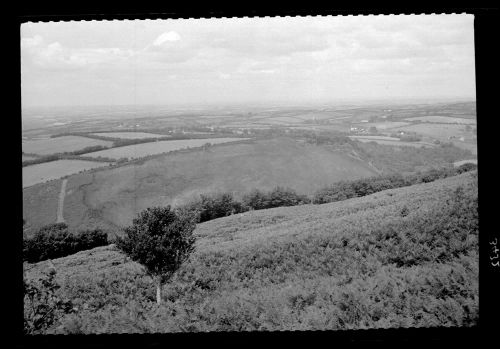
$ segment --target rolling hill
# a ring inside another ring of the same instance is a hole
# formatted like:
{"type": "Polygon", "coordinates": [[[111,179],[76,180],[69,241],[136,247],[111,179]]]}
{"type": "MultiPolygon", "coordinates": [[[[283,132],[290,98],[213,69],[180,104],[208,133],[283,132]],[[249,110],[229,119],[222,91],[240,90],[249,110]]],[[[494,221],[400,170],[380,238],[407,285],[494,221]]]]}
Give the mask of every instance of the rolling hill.
{"type": "MultiPolygon", "coordinates": [[[[112,245],[53,260],[58,282],[62,284],[61,294],[74,302],[76,312],[62,317],[52,331],[58,333],[86,333],[271,330],[310,330],[399,327],[472,326],[478,322],[478,256],[477,171],[431,182],[379,192],[368,196],[320,205],[307,205],[247,212],[199,224],[195,231],[197,237],[196,250],[190,259],[164,288],[164,305],[155,307],[153,283],[138,264],[130,261],[112,245]]],[[[35,280],[47,270],[47,261],[25,266],[27,279],[35,280]]]]}
{"type": "MultiPolygon", "coordinates": [[[[301,193],[310,194],[324,186],[340,180],[364,178],[378,174],[371,165],[347,153],[323,146],[301,143],[289,138],[252,141],[238,144],[213,146],[205,150],[196,150],[174,153],[110,169],[69,176],[64,204],[64,218],[71,228],[83,228],[95,226],[102,226],[112,229],[130,224],[133,216],[146,207],[170,204],[181,204],[202,193],[228,191],[238,195],[249,191],[254,188],[269,190],[278,185],[290,187],[301,193]]],[[[49,223],[49,217],[56,217],[58,194],[56,187],[61,181],[57,181],[28,188],[23,191],[24,216],[33,229],[49,223]],[[39,213],[41,206],[45,214],[39,213]]]]}

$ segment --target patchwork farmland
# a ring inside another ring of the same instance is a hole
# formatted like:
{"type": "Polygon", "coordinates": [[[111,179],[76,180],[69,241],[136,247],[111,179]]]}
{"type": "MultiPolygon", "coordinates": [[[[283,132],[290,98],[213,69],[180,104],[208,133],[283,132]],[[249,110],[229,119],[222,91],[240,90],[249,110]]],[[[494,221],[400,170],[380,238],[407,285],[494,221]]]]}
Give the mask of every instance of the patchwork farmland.
{"type": "Polygon", "coordinates": [[[45,182],[78,173],[82,171],[88,170],[109,165],[110,163],[79,160],[59,160],[37,164],[25,167],[23,167],[23,188],[25,188],[36,184],[45,182]]]}
{"type": "Polygon", "coordinates": [[[419,147],[435,147],[435,145],[427,142],[413,142],[401,141],[397,138],[393,137],[381,136],[350,136],[349,138],[362,142],[366,143],[367,142],[374,142],[380,144],[395,146],[400,147],[400,146],[419,147]]]}
{"type": "Polygon", "coordinates": [[[247,138],[210,138],[206,139],[169,140],[118,147],[90,153],[86,154],[86,156],[112,158],[117,160],[121,158],[139,158],[157,154],[165,153],[182,149],[200,147],[208,143],[212,144],[212,145],[238,141],[247,140],[247,138]]]}
{"type": "Polygon", "coordinates": [[[462,118],[443,116],[420,116],[422,117],[417,117],[407,118],[404,120],[413,121],[417,121],[433,123],[439,123],[464,124],[475,125],[477,120],[473,119],[462,118]]]}
{"type": "Polygon", "coordinates": [[[107,147],[112,145],[112,142],[108,141],[94,139],[78,136],[63,136],[59,137],[36,140],[31,140],[23,141],[22,146],[23,152],[41,155],[48,155],[57,153],[77,151],[92,146],[103,146],[107,147]]]}
{"type": "Polygon", "coordinates": [[[105,132],[101,133],[93,133],[92,135],[115,138],[128,139],[135,139],[150,138],[154,138],[165,137],[165,135],[157,134],[142,132],[105,132]]]}
{"type": "Polygon", "coordinates": [[[413,132],[438,139],[447,140],[451,137],[457,137],[467,135],[464,125],[448,124],[416,124],[392,129],[392,131],[409,131],[413,132]]]}
{"type": "MultiPolygon", "coordinates": [[[[297,314],[292,325],[268,325],[275,329],[298,329],[304,316],[317,317],[319,307],[342,314],[336,304],[351,304],[339,294],[335,304],[331,302],[332,290],[366,292],[363,282],[387,283],[387,270],[396,281],[405,269],[393,265],[417,258],[430,258],[435,251],[420,244],[409,246],[393,242],[392,224],[399,224],[402,239],[417,235],[422,224],[406,225],[408,219],[423,219],[440,211],[427,207],[441,208],[455,188],[474,186],[474,174],[463,174],[435,180],[432,174],[461,173],[460,165],[476,161],[474,154],[445,141],[440,131],[424,133],[434,127],[447,127],[454,137],[460,136],[467,125],[416,123],[423,121],[403,118],[425,116],[425,107],[392,108],[392,120],[384,121],[376,117],[390,113],[383,108],[360,108],[352,110],[256,109],[249,112],[217,111],[212,119],[204,110],[171,116],[137,118],[93,119],[59,125],[57,133],[51,127],[26,131],[24,143],[42,142],[47,153],[100,144],[93,136],[110,137],[109,149],[56,156],[56,160],[48,154],[23,154],[23,160],[33,160],[23,164],[23,237],[30,240],[43,227],[57,222],[67,224],[69,232],[101,230],[109,241],[122,234],[141,210],[155,206],[185,209],[205,195],[209,203],[221,194],[228,195],[242,206],[248,193],[295,193],[305,199],[294,207],[256,208],[222,213],[230,216],[196,224],[197,254],[177,280],[163,288],[165,305],[180,313],[189,308],[193,315],[208,300],[219,315],[227,311],[226,297],[232,307],[239,307],[242,296],[260,304],[286,310],[255,315],[256,323],[264,316],[279,316],[285,322],[290,320],[290,314],[297,314]],[[418,127],[424,141],[400,141],[395,130],[418,127]],[[413,187],[391,187],[400,176],[417,179],[413,187]],[[254,297],[248,293],[248,284],[261,290],[254,297]],[[89,143],[71,147],[66,142],[83,140],[89,143]],[[314,201],[317,197],[341,201],[329,203],[314,201]],[[388,246],[382,255],[378,253],[381,241],[388,246]],[[170,134],[174,140],[153,140],[170,134]],[[50,145],[52,140],[63,141],[58,147],[50,145]],[[318,307],[302,306],[303,299],[318,307]],[[378,185],[378,192],[362,197],[378,185]],[[371,124],[379,126],[376,132],[368,129],[371,124]],[[379,257],[387,264],[380,269],[379,257]],[[304,281],[304,275],[312,275],[313,279],[304,281]],[[80,136],[59,136],[73,133],[80,136]],[[135,128],[136,132],[122,131],[135,128]]],[[[112,245],[54,260],[58,276],[72,275],[68,296],[81,307],[90,303],[85,297],[99,299],[118,283],[122,289],[137,290],[139,281],[142,294],[151,290],[150,278],[136,272],[102,276],[101,272],[122,273],[119,268],[132,265],[112,245]]],[[[106,323],[107,332],[122,328],[114,319],[127,322],[128,316],[102,306],[96,311],[78,310],[75,317],[65,319],[70,329],[77,320],[80,332],[93,333],[103,330],[94,323],[106,323]]],[[[198,321],[199,329],[223,329],[227,325],[217,316],[207,322],[198,321]]],[[[177,328],[172,321],[167,327],[164,320],[149,314],[148,324],[154,323],[167,331],[177,328]]],[[[46,264],[34,264],[24,263],[30,279],[43,270],[46,264]]],[[[265,194],[258,199],[276,206],[276,196],[265,194]]],[[[451,278],[446,266],[435,275],[445,281],[451,278]]],[[[473,284],[465,297],[471,306],[475,288],[473,284]]],[[[174,320],[190,327],[191,320],[181,316],[174,320]]],[[[135,295],[125,297],[121,308],[128,307],[135,295]]],[[[427,276],[436,265],[430,264],[421,274],[427,276]]],[[[373,287],[368,295],[384,293],[373,287]]],[[[471,187],[466,194],[472,198],[475,190],[471,187]]],[[[247,317],[241,317],[239,324],[246,325],[247,317]]],[[[461,249],[462,240],[452,242],[461,249]]],[[[414,301],[422,301],[423,296],[417,294],[414,301]]],[[[255,311],[253,304],[244,311],[255,311]]],[[[322,319],[326,321],[332,317],[326,314],[322,319]]],[[[460,142],[463,147],[474,143],[460,142]]],[[[149,299],[140,304],[152,304],[149,299]]]]}

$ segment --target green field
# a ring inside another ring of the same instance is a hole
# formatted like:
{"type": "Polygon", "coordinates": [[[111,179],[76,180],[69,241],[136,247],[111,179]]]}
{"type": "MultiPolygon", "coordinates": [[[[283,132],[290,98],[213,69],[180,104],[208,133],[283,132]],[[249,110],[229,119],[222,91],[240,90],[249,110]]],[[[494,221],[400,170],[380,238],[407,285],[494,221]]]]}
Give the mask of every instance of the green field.
{"type": "MultiPolygon", "coordinates": [[[[477,171],[425,184],[379,192],[368,196],[322,205],[309,205],[248,212],[199,224],[194,232],[197,237],[196,250],[189,260],[163,289],[164,302],[159,308],[155,304],[154,284],[138,264],[129,261],[112,245],[53,260],[57,273],[57,280],[62,286],[58,294],[73,301],[75,313],[61,317],[47,333],[138,333],[161,332],[290,330],[331,330],[408,327],[475,326],[478,320],[478,278],[477,171]]],[[[47,262],[25,265],[27,280],[36,280],[47,270],[47,262]]]]}
{"type": "Polygon", "coordinates": [[[26,228],[29,233],[36,230],[42,226],[56,222],[58,205],[58,197],[60,192],[62,180],[54,180],[42,185],[37,185],[23,189],[23,218],[25,218],[27,223],[26,228]]]}
{"type": "Polygon", "coordinates": [[[247,138],[208,138],[206,139],[170,140],[145,143],[113,148],[86,154],[86,156],[95,157],[102,157],[115,159],[126,158],[139,158],[188,148],[200,147],[207,143],[214,144],[218,144],[244,140],[247,138]]]}
{"type": "Polygon", "coordinates": [[[403,146],[420,148],[421,147],[435,147],[435,145],[430,143],[424,142],[411,142],[399,141],[398,139],[394,140],[378,139],[370,137],[359,137],[355,139],[357,140],[365,143],[370,142],[374,142],[378,144],[380,144],[399,147],[403,146]]]}
{"type": "Polygon", "coordinates": [[[367,128],[371,127],[375,127],[380,130],[394,129],[396,128],[406,126],[411,124],[407,122],[401,122],[397,121],[391,122],[393,121],[387,121],[385,122],[380,122],[370,123],[358,124],[358,126],[363,126],[367,128]]]}
{"type": "Polygon", "coordinates": [[[27,166],[22,168],[23,178],[23,188],[25,188],[36,184],[45,182],[81,172],[86,170],[106,166],[110,163],[104,162],[100,162],[80,160],[58,160],[27,166]]]}
{"type": "Polygon", "coordinates": [[[92,135],[115,138],[130,139],[152,138],[166,137],[164,136],[166,135],[148,133],[144,132],[104,132],[102,133],[95,133],[92,135]]]}
{"type": "Polygon", "coordinates": [[[420,117],[414,117],[405,119],[405,120],[412,121],[418,121],[434,123],[442,123],[463,124],[468,124],[473,125],[477,124],[475,119],[470,119],[454,117],[440,116],[422,116],[420,117]]]}
{"type": "Polygon", "coordinates": [[[415,132],[422,135],[431,137],[442,140],[448,140],[451,136],[457,137],[470,135],[465,130],[465,125],[447,124],[415,124],[417,125],[412,125],[391,129],[391,131],[408,131],[415,132]]]}
{"type": "Polygon", "coordinates": [[[61,137],[42,139],[39,140],[23,141],[22,146],[23,152],[41,155],[46,155],[65,152],[70,152],[83,149],[87,147],[96,146],[111,146],[112,142],[77,136],[61,136],[61,137]]]}

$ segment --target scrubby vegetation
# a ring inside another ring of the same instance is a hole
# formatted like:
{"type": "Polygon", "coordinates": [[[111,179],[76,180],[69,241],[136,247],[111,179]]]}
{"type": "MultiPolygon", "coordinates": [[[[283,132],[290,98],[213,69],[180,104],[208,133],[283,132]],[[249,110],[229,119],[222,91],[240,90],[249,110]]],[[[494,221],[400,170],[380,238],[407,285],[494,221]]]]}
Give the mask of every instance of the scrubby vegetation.
{"type": "Polygon", "coordinates": [[[94,248],[100,246],[108,245],[108,240],[107,233],[101,229],[87,230],[76,232],[71,232],[68,228],[67,224],[63,223],[55,223],[43,227],[30,238],[23,239],[23,260],[32,263],[49,259],[58,258],[73,254],[80,251],[94,248]]]}
{"type": "Polygon", "coordinates": [[[456,168],[452,168],[446,167],[437,169],[436,168],[426,171],[404,176],[398,174],[390,175],[383,175],[376,177],[351,181],[341,181],[320,190],[315,193],[313,197],[312,202],[316,204],[321,204],[330,202],[339,201],[355,197],[359,197],[372,194],[384,190],[422,183],[426,183],[456,175],[476,169],[476,165],[469,163],[456,168]]]}
{"type": "Polygon", "coordinates": [[[310,203],[310,199],[305,195],[298,194],[292,189],[279,186],[270,191],[266,192],[255,189],[242,197],[241,201],[237,200],[232,193],[201,194],[199,199],[190,202],[177,208],[180,212],[191,212],[197,218],[197,222],[200,223],[227,216],[252,210],[256,210],[279,207],[293,206],[310,203]]]}
{"type": "Polygon", "coordinates": [[[212,194],[201,194],[199,199],[191,201],[191,202],[178,208],[178,212],[190,213],[196,217],[196,222],[199,223],[231,215],[231,214],[243,212],[244,210],[240,202],[236,201],[232,193],[216,193],[212,194]]]}
{"type": "Polygon", "coordinates": [[[54,325],[61,316],[73,313],[74,309],[73,305],[70,299],[66,298],[61,298],[56,292],[60,287],[55,281],[55,277],[56,271],[52,268],[47,275],[40,280],[36,281],[29,281],[23,280],[24,285],[24,332],[27,334],[37,334],[44,333],[54,325]]]}
{"type": "Polygon", "coordinates": [[[297,194],[293,189],[281,187],[277,187],[270,192],[263,192],[256,189],[243,196],[242,201],[242,206],[249,209],[256,210],[278,207],[283,207],[301,205],[310,203],[310,199],[305,195],[297,194]]]}
{"type": "MultiPolygon", "coordinates": [[[[385,195],[352,199],[347,202],[263,210],[200,224],[196,229],[197,249],[189,260],[163,289],[163,305],[156,307],[151,278],[135,263],[126,261],[121,253],[112,247],[103,247],[54,261],[61,287],[54,293],[61,299],[71,299],[76,310],[68,313],[59,313],[52,323],[44,329],[44,333],[135,333],[203,331],[288,330],[325,330],[398,327],[469,326],[478,324],[478,239],[477,182],[476,171],[440,181],[392,190],[385,195]]],[[[42,262],[31,268],[27,274],[32,279],[45,268],[42,262]]]]}
{"type": "Polygon", "coordinates": [[[267,192],[256,189],[242,196],[241,200],[237,200],[232,193],[201,194],[199,199],[178,207],[179,211],[191,213],[197,217],[197,222],[201,223],[215,219],[253,210],[302,205],[311,203],[321,204],[369,195],[380,191],[422,183],[426,183],[477,169],[476,165],[468,163],[456,168],[446,167],[433,169],[404,176],[396,174],[390,174],[350,181],[341,181],[319,190],[310,198],[306,195],[299,194],[292,189],[279,186],[267,192]]]}

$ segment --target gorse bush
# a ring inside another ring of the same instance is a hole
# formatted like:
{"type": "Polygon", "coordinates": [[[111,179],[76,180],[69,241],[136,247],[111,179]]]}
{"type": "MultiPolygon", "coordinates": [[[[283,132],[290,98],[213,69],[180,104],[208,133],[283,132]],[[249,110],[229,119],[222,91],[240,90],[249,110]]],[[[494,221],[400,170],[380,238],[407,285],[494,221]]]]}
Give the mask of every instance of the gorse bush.
{"type": "Polygon", "coordinates": [[[86,230],[74,233],[69,230],[67,224],[63,223],[56,223],[42,227],[36,232],[32,238],[25,239],[23,242],[23,260],[28,262],[33,263],[45,260],[63,257],[77,252],[94,248],[100,246],[108,245],[107,233],[100,229],[86,230]]]}

